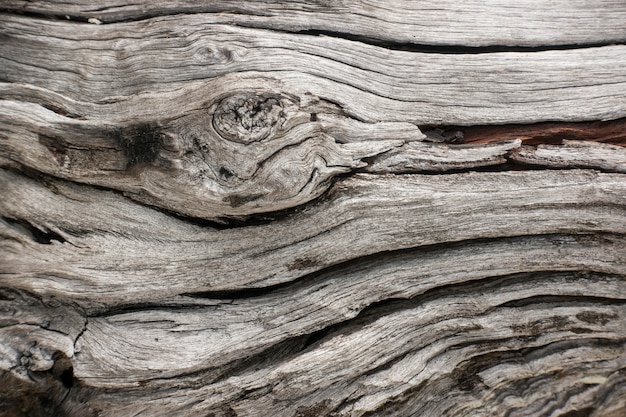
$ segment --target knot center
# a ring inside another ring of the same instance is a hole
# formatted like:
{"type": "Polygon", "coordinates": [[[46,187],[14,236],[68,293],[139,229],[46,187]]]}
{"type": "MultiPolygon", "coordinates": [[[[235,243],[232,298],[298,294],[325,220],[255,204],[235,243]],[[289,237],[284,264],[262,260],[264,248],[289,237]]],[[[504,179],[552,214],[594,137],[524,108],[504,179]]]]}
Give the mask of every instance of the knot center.
{"type": "Polygon", "coordinates": [[[245,144],[262,140],[270,136],[275,127],[282,125],[286,118],[283,105],[279,96],[250,93],[230,96],[222,100],[217,106],[213,119],[213,127],[224,139],[245,144]]]}

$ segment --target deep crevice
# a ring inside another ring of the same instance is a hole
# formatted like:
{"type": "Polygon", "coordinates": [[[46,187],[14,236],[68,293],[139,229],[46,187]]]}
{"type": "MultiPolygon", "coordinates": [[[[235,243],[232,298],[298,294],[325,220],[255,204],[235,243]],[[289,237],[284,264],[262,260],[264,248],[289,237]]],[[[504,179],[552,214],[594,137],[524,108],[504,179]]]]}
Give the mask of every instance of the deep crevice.
{"type": "MultiPolygon", "coordinates": [[[[591,303],[595,303],[607,305],[622,305],[626,304],[626,300],[616,299],[609,299],[601,297],[591,296],[577,296],[565,301],[562,296],[541,295],[539,296],[534,296],[506,302],[496,306],[499,308],[519,308],[528,306],[541,304],[552,305],[561,304],[559,305],[567,304],[572,306],[576,306],[591,303]]],[[[622,278],[626,283],[626,276],[614,276],[617,278],[622,278]]],[[[597,317],[598,320],[602,320],[602,317],[597,317]]]]}
{"type": "Polygon", "coordinates": [[[72,363],[70,358],[65,357],[61,352],[56,352],[53,356],[54,364],[52,370],[52,372],[56,379],[61,382],[64,387],[68,389],[72,388],[74,385],[74,371],[72,363]]]}
{"type": "Polygon", "coordinates": [[[476,54],[506,52],[539,52],[553,50],[567,50],[587,48],[593,48],[614,45],[621,45],[626,43],[626,39],[612,42],[597,42],[565,44],[530,46],[500,45],[478,46],[446,45],[436,45],[384,40],[344,32],[325,30],[310,29],[292,32],[281,30],[283,32],[315,36],[323,36],[364,43],[370,45],[392,50],[437,54],[476,54]]]}
{"type": "MultiPolygon", "coordinates": [[[[610,169],[606,169],[599,167],[591,167],[583,165],[574,165],[558,167],[554,166],[546,166],[539,163],[535,164],[531,163],[527,163],[511,159],[508,154],[503,156],[507,161],[497,164],[477,166],[470,168],[449,169],[445,171],[430,170],[410,171],[412,170],[394,172],[393,175],[399,176],[406,175],[413,175],[436,176],[462,174],[472,172],[480,173],[515,172],[526,171],[524,172],[535,171],[558,171],[587,170],[605,173],[620,173],[610,169]]],[[[361,173],[371,175],[385,175],[383,174],[369,172],[366,168],[359,168],[349,173],[352,175],[361,173]]]]}
{"type": "Polygon", "coordinates": [[[426,134],[431,136],[430,140],[442,142],[452,139],[458,138],[456,131],[460,130],[462,134],[462,141],[457,140],[453,143],[475,144],[498,143],[516,139],[520,139],[524,145],[562,145],[564,140],[573,140],[606,143],[621,146],[626,146],[626,117],[611,120],[599,121],[582,121],[570,122],[554,120],[523,124],[515,123],[492,125],[469,125],[465,126],[445,125],[419,125],[420,130],[426,134]]]}
{"type": "Polygon", "coordinates": [[[12,226],[20,229],[28,233],[32,237],[34,241],[40,244],[50,244],[54,241],[61,243],[66,242],[66,239],[56,232],[43,227],[38,227],[23,219],[15,219],[3,216],[0,216],[0,219],[12,226]]]}

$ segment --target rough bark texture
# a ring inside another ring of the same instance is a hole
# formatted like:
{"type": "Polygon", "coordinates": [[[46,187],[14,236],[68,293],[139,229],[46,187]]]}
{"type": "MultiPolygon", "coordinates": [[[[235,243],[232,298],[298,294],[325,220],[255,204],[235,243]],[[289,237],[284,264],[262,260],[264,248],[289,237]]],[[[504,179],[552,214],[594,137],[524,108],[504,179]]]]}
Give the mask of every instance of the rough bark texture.
{"type": "Polygon", "coordinates": [[[61,416],[505,416],[618,417],[626,414],[626,146],[626,6],[623,1],[448,1],[290,2],[100,1],[5,1],[0,5],[0,393],[0,415],[61,416]]]}

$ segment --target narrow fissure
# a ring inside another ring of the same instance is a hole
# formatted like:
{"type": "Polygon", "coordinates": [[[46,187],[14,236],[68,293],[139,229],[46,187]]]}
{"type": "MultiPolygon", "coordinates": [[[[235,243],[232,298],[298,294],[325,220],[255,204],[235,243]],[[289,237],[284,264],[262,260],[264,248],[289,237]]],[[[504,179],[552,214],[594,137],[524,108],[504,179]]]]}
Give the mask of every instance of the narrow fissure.
{"type": "MultiPolygon", "coordinates": [[[[379,252],[362,256],[331,265],[301,276],[293,280],[269,286],[230,290],[186,293],[180,295],[192,298],[226,300],[242,299],[262,297],[274,292],[280,291],[289,288],[293,291],[297,288],[305,286],[314,281],[320,283],[316,279],[322,276],[333,276],[339,274],[345,269],[356,269],[360,263],[368,265],[374,263],[381,264],[402,262],[401,258],[422,256],[432,253],[442,251],[466,250],[474,246],[486,245],[497,242],[503,244],[522,240],[526,238],[531,239],[542,237],[547,239],[552,238],[559,240],[571,236],[560,234],[547,234],[545,235],[525,235],[490,238],[467,239],[462,241],[439,243],[390,251],[379,252]]],[[[609,239],[611,234],[581,234],[580,237],[605,236],[609,239]]]]}
{"type": "Polygon", "coordinates": [[[553,50],[567,50],[587,48],[593,48],[605,46],[622,44],[626,43],[626,39],[615,42],[600,42],[548,45],[532,46],[499,45],[479,46],[447,45],[437,45],[403,42],[397,42],[373,38],[344,32],[326,30],[310,29],[292,32],[282,31],[297,34],[317,36],[324,36],[358,42],[386,49],[411,52],[438,54],[477,54],[507,52],[539,52],[553,50]]]}
{"type": "MultiPolygon", "coordinates": [[[[465,54],[478,54],[508,52],[538,52],[554,50],[569,50],[618,45],[626,45],[626,39],[621,39],[605,42],[586,42],[563,44],[529,46],[498,44],[479,46],[422,44],[417,42],[402,42],[375,38],[367,36],[332,30],[317,29],[292,30],[257,24],[248,24],[241,22],[230,22],[231,25],[295,35],[318,36],[323,36],[357,42],[385,49],[421,53],[454,55],[465,54]]],[[[80,14],[52,13],[41,11],[31,11],[0,7],[0,12],[5,13],[22,15],[34,18],[93,24],[110,24],[142,21],[160,17],[179,15],[220,14],[230,13],[239,15],[262,16],[243,9],[231,8],[227,9],[206,7],[206,9],[197,8],[172,10],[158,10],[137,14],[98,16],[98,12],[105,11],[109,8],[97,8],[80,14]]]]}

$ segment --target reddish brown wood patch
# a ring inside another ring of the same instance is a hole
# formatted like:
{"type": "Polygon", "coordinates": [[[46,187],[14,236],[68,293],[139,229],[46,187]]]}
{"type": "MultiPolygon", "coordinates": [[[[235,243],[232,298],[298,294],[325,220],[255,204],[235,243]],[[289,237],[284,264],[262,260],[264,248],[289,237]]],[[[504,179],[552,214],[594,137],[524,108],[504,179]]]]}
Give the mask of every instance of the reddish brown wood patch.
{"type": "Polygon", "coordinates": [[[521,139],[526,145],[551,144],[561,144],[563,140],[577,140],[603,142],[626,147],[626,117],[616,120],[606,121],[565,123],[561,122],[547,122],[525,125],[516,124],[493,126],[472,126],[460,129],[464,132],[464,143],[481,143],[498,142],[515,139],[521,139]]]}

